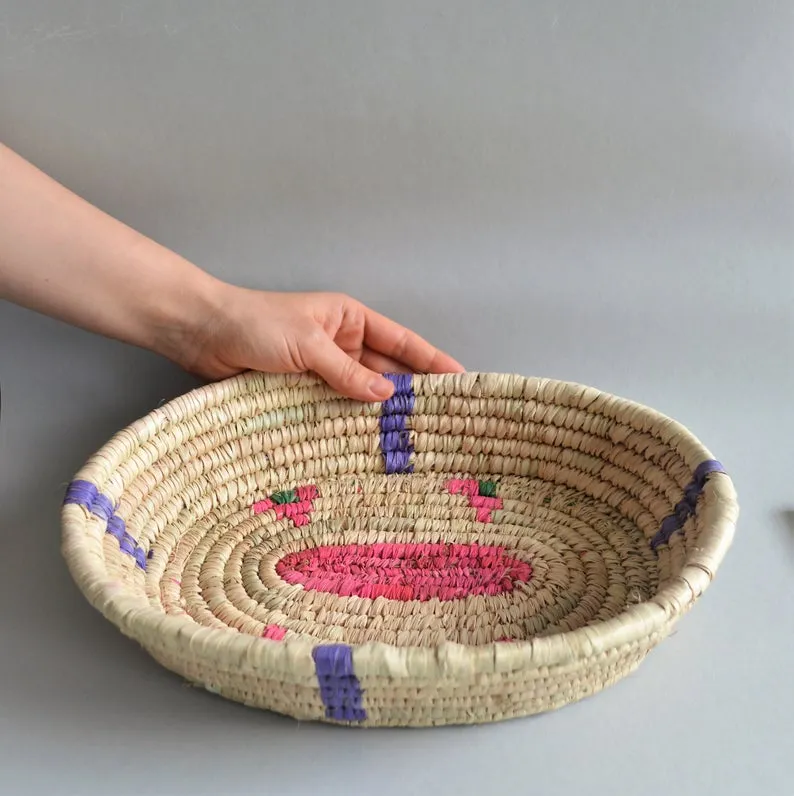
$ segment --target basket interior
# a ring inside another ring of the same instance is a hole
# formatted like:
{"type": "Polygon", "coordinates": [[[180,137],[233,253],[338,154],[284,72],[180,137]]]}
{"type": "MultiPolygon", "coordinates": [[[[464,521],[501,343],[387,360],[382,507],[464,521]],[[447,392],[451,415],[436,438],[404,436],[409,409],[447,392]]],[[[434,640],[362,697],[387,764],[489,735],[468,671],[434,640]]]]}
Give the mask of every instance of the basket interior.
{"type": "Polygon", "coordinates": [[[377,640],[398,646],[427,647],[451,641],[469,645],[513,642],[575,629],[618,616],[626,607],[650,600],[682,568],[700,533],[695,507],[709,470],[708,453],[681,426],[653,411],[580,386],[511,376],[395,377],[396,397],[382,405],[363,405],[340,398],[314,379],[248,375],[178,398],[120,434],[85,467],[66,499],[89,510],[88,537],[107,577],[150,606],[191,623],[282,641],[297,637],[355,645],[377,640]]]}

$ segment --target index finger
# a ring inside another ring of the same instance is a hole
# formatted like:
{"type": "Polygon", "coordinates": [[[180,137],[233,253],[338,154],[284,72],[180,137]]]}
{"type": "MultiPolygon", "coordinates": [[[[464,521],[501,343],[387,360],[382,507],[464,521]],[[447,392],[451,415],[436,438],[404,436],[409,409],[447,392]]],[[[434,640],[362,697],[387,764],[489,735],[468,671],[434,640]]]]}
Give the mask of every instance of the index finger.
{"type": "Polygon", "coordinates": [[[460,373],[465,371],[464,367],[453,358],[435,347],[414,332],[372,310],[367,309],[364,337],[364,343],[372,350],[398,361],[414,372],[419,373],[460,373]]]}

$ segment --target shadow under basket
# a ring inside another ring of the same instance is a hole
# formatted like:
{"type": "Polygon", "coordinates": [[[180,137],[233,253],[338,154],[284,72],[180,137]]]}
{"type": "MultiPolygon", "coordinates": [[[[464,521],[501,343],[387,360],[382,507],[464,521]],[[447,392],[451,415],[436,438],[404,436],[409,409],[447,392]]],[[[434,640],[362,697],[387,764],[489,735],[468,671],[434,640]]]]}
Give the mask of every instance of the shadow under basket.
{"type": "Polygon", "coordinates": [[[394,376],[395,396],[380,405],[347,401],[313,377],[249,373],[181,395],[120,432],[86,463],[68,489],[62,511],[63,550],[69,569],[88,601],[161,664],[195,684],[226,698],[303,719],[357,726],[416,726],[490,722],[547,711],[591,695],[631,672],[705,591],[732,540],[739,510],[732,482],[706,448],[680,424],[647,408],[582,385],[502,374],[394,376]]]}

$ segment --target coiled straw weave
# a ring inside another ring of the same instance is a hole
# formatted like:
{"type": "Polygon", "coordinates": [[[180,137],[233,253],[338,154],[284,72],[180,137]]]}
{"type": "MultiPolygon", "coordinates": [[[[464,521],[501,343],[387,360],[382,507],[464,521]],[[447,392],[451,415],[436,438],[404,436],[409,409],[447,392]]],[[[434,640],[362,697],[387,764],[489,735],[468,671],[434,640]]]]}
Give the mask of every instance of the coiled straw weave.
{"type": "Polygon", "coordinates": [[[82,469],[68,489],[62,512],[63,550],[69,569],[89,603],[166,667],[190,681],[231,700],[297,717],[361,726],[411,726],[488,722],[546,711],[593,694],[633,671],[707,588],[732,540],[738,509],[732,481],[705,447],[681,425],[647,408],[580,385],[500,374],[394,376],[396,395],[384,404],[364,405],[342,398],[312,376],[277,376],[249,373],[187,393],[119,432],[82,469]]]}

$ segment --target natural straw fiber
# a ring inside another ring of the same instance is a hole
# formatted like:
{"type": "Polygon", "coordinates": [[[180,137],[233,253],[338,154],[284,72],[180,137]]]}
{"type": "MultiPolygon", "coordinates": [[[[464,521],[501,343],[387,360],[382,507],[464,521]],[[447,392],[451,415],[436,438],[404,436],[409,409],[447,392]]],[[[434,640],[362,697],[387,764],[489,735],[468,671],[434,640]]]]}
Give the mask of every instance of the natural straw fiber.
{"type": "Polygon", "coordinates": [[[575,384],[498,374],[394,376],[395,396],[383,404],[362,404],[342,398],[313,377],[246,374],[187,393],[121,431],[85,464],[68,489],[63,509],[63,551],[72,575],[90,603],[166,668],[222,697],[297,717],[362,726],[412,726],[489,722],[546,711],[593,694],[631,672],[705,591],[732,540],[738,509],[732,481],[708,450],[681,425],[645,407],[575,384]]]}

